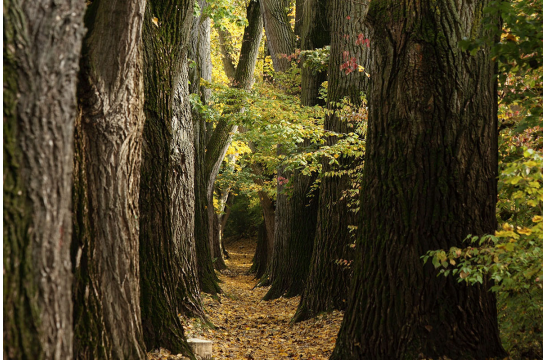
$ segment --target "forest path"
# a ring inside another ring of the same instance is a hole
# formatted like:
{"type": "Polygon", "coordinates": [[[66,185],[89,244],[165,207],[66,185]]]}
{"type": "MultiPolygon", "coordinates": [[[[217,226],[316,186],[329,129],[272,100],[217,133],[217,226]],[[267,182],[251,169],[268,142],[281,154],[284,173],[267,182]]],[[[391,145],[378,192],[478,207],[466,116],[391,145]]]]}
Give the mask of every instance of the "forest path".
{"type": "Polygon", "coordinates": [[[184,326],[188,337],[206,338],[213,341],[213,359],[254,359],[259,360],[272,359],[328,359],[333,349],[342,318],[342,312],[336,311],[291,326],[289,324],[301,297],[285,298],[269,301],[261,301],[269,288],[253,288],[258,281],[248,274],[255,249],[255,240],[243,239],[226,244],[226,248],[231,258],[225,261],[229,269],[218,275],[222,281],[221,286],[224,292],[220,297],[220,302],[203,293],[203,300],[208,318],[217,328],[209,329],[194,321],[187,321],[184,326]]]}

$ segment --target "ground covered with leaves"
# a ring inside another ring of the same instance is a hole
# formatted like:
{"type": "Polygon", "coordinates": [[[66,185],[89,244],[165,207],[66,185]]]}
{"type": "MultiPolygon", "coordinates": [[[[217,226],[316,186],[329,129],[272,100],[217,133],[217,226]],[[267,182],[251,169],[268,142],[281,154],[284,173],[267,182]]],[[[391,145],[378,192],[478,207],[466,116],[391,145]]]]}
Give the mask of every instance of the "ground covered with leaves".
{"type": "Polygon", "coordinates": [[[343,314],[337,311],[321,315],[317,318],[291,325],[290,321],[299,303],[300,297],[282,298],[271,301],[261,301],[269,288],[254,288],[257,282],[252,275],[248,273],[255,250],[255,240],[244,239],[226,244],[226,248],[230,256],[226,263],[229,268],[219,275],[224,293],[217,300],[203,294],[203,300],[208,318],[215,326],[214,330],[196,320],[184,319],[184,326],[187,337],[205,338],[213,341],[213,353],[214,359],[319,359],[328,359],[333,350],[343,314]]]}

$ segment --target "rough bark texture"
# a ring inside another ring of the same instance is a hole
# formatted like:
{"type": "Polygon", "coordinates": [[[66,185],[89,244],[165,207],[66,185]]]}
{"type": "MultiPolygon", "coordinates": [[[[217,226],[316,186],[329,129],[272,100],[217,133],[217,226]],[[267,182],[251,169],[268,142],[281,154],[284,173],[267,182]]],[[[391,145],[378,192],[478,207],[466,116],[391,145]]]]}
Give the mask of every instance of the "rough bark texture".
{"type": "Polygon", "coordinates": [[[420,258],[427,250],[462,246],[462,240],[469,234],[482,235],[496,230],[495,212],[497,164],[497,102],[496,80],[489,50],[485,46],[473,56],[457,47],[460,39],[486,36],[482,28],[483,8],[487,2],[461,1],[372,1],[367,18],[374,32],[371,41],[373,61],[367,148],[362,193],[361,233],[357,245],[358,253],[350,299],[332,359],[413,359],[418,358],[487,359],[505,356],[498,334],[495,299],[488,289],[490,284],[467,286],[452,278],[439,277],[431,264],[424,266],[420,258]]]}
{"type": "Polygon", "coordinates": [[[291,61],[281,55],[289,55],[294,54],[296,38],[289,21],[286,10],[290,4],[290,0],[260,0],[261,7],[261,11],[264,21],[264,25],[267,38],[267,43],[273,63],[274,70],[278,72],[284,72],[289,69],[291,65],[291,61]]]}
{"type": "MultiPolygon", "coordinates": [[[[343,191],[349,188],[349,180],[347,176],[326,176],[322,178],[319,193],[319,207],[316,233],[308,281],[293,321],[300,321],[316,315],[321,312],[345,308],[351,273],[349,269],[338,265],[335,261],[340,259],[349,260],[354,256],[348,246],[351,240],[348,225],[355,225],[355,216],[348,208],[346,199],[342,199],[343,191]]],[[[368,54],[367,47],[358,41],[358,34],[367,34],[363,22],[367,7],[366,3],[338,0],[331,0],[329,14],[331,29],[331,52],[329,66],[328,93],[328,109],[332,112],[326,116],[324,126],[325,130],[341,133],[349,133],[348,123],[336,114],[336,103],[345,97],[349,98],[354,105],[361,105],[360,95],[366,89],[367,79],[364,72],[360,72],[351,64],[351,72],[346,73],[341,67],[344,63],[366,65],[368,54]]],[[[323,173],[355,167],[357,159],[344,157],[339,158],[339,166],[330,165],[327,160],[322,163],[323,173]]],[[[337,138],[330,137],[327,145],[333,145],[337,138]]]]}
{"type": "Polygon", "coordinates": [[[195,173],[194,132],[189,101],[187,55],[192,17],[192,0],[179,1],[149,1],[146,10],[143,33],[145,69],[145,123],[140,201],[141,215],[140,223],[141,229],[140,241],[142,284],[142,320],[146,345],[151,349],[163,347],[177,353],[190,353],[184,338],[183,329],[177,315],[182,314],[204,317],[199,293],[194,238],[194,216],[195,210],[194,177],[195,173]],[[157,25],[151,20],[157,17],[157,25]]]}
{"type": "Polygon", "coordinates": [[[76,253],[76,272],[77,280],[75,298],[76,357],[80,359],[145,358],[140,315],[138,193],[143,123],[144,125],[141,32],[145,1],[127,3],[97,2],[92,4],[86,17],[86,24],[89,29],[84,42],[81,73],[78,93],[81,116],[78,121],[75,193],[83,195],[76,197],[76,227],[74,243],[80,246],[76,253]],[[81,251],[81,260],[77,255],[81,251]]]}
{"type": "MultiPolygon", "coordinates": [[[[283,177],[290,180],[290,195],[285,194],[284,185],[278,184],[275,220],[275,235],[273,256],[269,276],[272,285],[264,299],[268,300],[277,298],[281,296],[296,296],[302,293],[308,274],[316,230],[317,206],[317,194],[309,198],[310,187],[317,178],[304,176],[297,170],[289,174],[278,168],[278,178],[283,177]]],[[[328,45],[330,40],[327,16],[327,0],[307,0],[304,6],[305,12],[302,16],[302,50],[308,50],[328,45]]],[[[318,103],[318,91],[321,83],[327,79],[326,71],[315,74],[309,68],[302,68],[302,88],[301,105],[306,106],[312,106],[318,103]]]]}
{"type": "Polygon", "coordinates": [[[8,359],[69,359],[73,357],[72,272],[70,259],[71,219],[71,201],[74,119],[76,115],[76,84],[83,29],[84,4],[79,1],[4,1],[3,55],[4,59],[4,147],[3,160],[4,200],[3,247],[4,277],[3,358],[8,359]]]}

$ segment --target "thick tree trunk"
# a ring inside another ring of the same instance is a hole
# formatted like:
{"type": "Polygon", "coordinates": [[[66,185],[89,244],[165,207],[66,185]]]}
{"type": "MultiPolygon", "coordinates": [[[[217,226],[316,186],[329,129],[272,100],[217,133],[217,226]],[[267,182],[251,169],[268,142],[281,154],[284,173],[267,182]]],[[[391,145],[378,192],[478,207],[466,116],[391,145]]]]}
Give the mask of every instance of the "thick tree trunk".
{"type": "Polygon", "coordinates": [[[260,0],[261,7],[261,11],[264,21],[264,25],[267,38],[267,43],[273,63],[274,70],[278,72],[285,72],[291,67],[291,61],[284,56],[294,54],[296,38],[289,21],[286,10],[290,4],[290,0],[260,0]]]}
{"type": "MultiPolygon", "coordinates": [[[[326,176],[322,178],[319,194],[319,207],[316,234],[308,280],[293,321],[300,321],[316,315],[321,312],[345,308],[351,273],[349,268],[339,265],[336,260],[345,260],[350,261],[353,255],[349,247],[350,241],[349,225],[355,225],[355,217],[348,207],[347,199],[343,197],[343,191],[350,188],[348,175],[326,176]]],[[[367,33],[362,23],[367,7],[364,3],[338,0],[333,0],[330,9],[331,33],[331,51],[329,67],[328,92],[328,108],[330,112],[326,117],[324,129],[338,133],[348,133],[350,129],[347,122],[337,115],[337,105],[344,97],[348,97],[354,106],[361,105],[361,93],[366,90],[367,80],[364,72],[359,72],[354,64],[367,65],[368,48],[358,41],[358,35],[367,33]],[[350,64],[350,72],[344,71],[345,64],[350,64]]],[[[327,159],[322,164],[323,173],[353,168],[357,165],[357,159],[344,157],[339,158],[339,166],[330,165],[327,159]]],[[[328,139],[328,145],[333,145],[337,140],[332,137],[328,139]]]]}
{"type": "Polygon", "coordinates": [[[4,69],[4,156],[3,160],[4,198],[3,248],[4,282],[3,355],[5,359],[69,359],[73,358],[72,271],[70,263],[71,216],[71,191],[72,185],[74,120],[76,116],[76,82],[83,30],[83,1],[59,1],[52,5],[50,1],[5,1],[3,45],[4,69]]]}
{"type": "Polygon", "coordinates": [[[75,187],[77,214],[76,232],[82,238],[74,238],[75,242],[81,242],[81,260],[77,259],[76,269],[77,279],[75,300],[78,307],[75,312],[76,345],[76,357],[80,359],[103,358],[145,358],[140,315],[139,250],[138,199],[142,136],[144,120],[141,33],[145,2],[137,1],[129,4],[107,2],[95,3],[88,9],[87,26],[91,29],[87,34],[84,43],[81,74],[78,92],[82,117],[78,119],[77,156],[75,187]]]}
{"type": "Polygon", "coordinates": [[[145,342],[148,348],[165,347],[176,353],[189,353],[178,314],[204,317],[199,293],[194,236],[194,226],[195,196],[194,191],[195,162],[193,126],[189,101],[187,55],[192,17],[192,0],[179,1],[150,1],[146,10],[143,33],[145,69],[145,106],[146,122],[144,130],[144,142],[140,199],[141,217],[140,221],[141,231],[140,242],[142,282],[142,318],[145,342]]]}
{"type": "MultiPolygon", "coordinates": [[[[290,179],[291,191],[292,196],[287,196],[284,192],[284,185],[278,184],[275,220],[275,236],[273,256],[269,276],[272,285],[264,299],[268,300],[277,298],[284,295],[289,296],[296,296],[302,293],[308,274],[316,229],[317,207],[317,194],[311,199],[307,197],[310,187],[317,178],[304,176],[297,170],[289,174],[278,168],[278,178],[290,179]]],[[[305,12],[302,16],[302,40],[303,50],[307,50],[328,45],[330,39],[327,18],[327,0],[307,0],[304,7],[305,12]]],[[[306,106],[312,106],[318,103],[318,91],[321,83],[327,79],[327,72],[322,72],[314,75],[307,67],[302,69],[302,88],[301,105],[306,106]]]]}
{"type": "Polygon", "coordinates": [[[496,230],[495,212],[497,165],[497,102],[496,79],[489,49],[484,47],[473,56],[459,48],[458,43],[461,39],[488,36],[483,29],[483,9],[487,2],[460,1],[455,3],[448,1],[372,1],[367,19],[374,32],[371,40],[373,59],[367,150],[362,192],[361,232],[357,245],[358,253],[350,299],[332,359],[394,359],[410,358],[486,359],[506,356],[499,339],[494,295],[488,291],[490,284],[468,286],[454,278],[439,277],[431,264],[424,266],[420,257],[428,250],[462,245],[462,240],[469,234],[482,235],[496,230]]]}

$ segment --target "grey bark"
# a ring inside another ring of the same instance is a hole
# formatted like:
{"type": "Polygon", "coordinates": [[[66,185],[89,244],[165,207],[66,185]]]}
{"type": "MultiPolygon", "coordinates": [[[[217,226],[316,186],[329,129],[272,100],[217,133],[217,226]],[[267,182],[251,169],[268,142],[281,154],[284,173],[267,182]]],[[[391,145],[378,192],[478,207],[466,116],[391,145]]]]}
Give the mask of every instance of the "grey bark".
{"type": "Polygon", "coordinates": [[[84,34],[83,21],[84,3],[77,1],[4,1],[4,14],[3,52],[4,60],[4,151],[3,166],[4,202],[3,245],[4,279],[3,355],[5,359],[68,359],[73,357],[72,273],[70,257],[70,242],[72,230],[71,195],[72,181],[74,120],[76,116],[76,84],[81,43],[84,34]]]}

